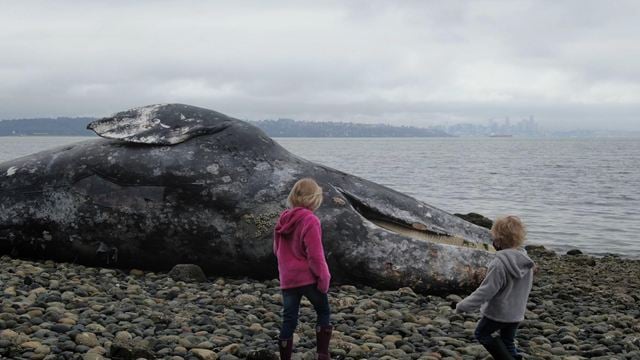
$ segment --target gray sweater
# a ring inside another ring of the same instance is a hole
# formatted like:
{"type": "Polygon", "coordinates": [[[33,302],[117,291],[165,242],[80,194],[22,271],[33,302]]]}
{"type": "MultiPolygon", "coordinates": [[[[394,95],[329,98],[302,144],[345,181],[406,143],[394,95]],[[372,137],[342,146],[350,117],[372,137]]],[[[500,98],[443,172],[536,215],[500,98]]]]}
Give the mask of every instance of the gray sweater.
{"type": "Polygon", "coordinates": [[[527,300],[532,287],[534,262],[529,258],[523,249],[506,249],[497,252],[495,258],[489,265],[487,275],[481,284],[474,292],[457,304],[456,312],[471,312],[480,307],[482,315],[494,321],[510,323],[524,321],[527,300]]]}

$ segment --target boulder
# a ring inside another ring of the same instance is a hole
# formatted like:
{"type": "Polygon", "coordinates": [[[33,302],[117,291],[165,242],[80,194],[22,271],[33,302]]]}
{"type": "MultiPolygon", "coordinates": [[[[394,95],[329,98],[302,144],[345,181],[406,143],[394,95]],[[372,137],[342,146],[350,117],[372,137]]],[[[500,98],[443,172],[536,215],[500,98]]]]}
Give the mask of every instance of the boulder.
{"type": "Polygon", "coordinates": [[[545,246],[539,245],[525,245],[525,250],[530,254],[542,257],[554,257],[558,255],[553,251],[544,247],[545,246]]]}
{"type": "Polygon", "coordinates": [[[459,213],[453,214],[456,216],[474,224],[488,229],[491,229],[493,222],[492,220],[480,214],[471,212],[472,213],[465,214],[457,214],[459,213]]]}
{"type": "Polygon", "coordinates": [[[110,358],[114,360],[133,360],[141,358],[151,359],[155,358],[150,348],[149,344],[145,341],[135,341],[122,336],[115,338],[110,348],[110,358]]]}
{"type": "Polygon", "coordinates": [[[205,282],[207,280],[205,275],[202,269],[198,265],[190,264],[179,264],[174,266],[171,270],[168,275],[171,278],[176,281],[181,281],[191,283],[205,282]]]}

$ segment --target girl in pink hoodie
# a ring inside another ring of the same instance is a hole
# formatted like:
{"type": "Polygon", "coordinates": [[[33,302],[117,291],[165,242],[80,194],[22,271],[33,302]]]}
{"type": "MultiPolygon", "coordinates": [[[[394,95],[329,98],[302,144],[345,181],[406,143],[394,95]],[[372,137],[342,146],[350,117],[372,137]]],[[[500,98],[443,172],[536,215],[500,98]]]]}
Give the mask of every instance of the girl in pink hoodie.
{"type": "Polygon", "coordinates": [[[322,241],[321,226],[318,218],[313,212],[320,207],[323,198],[322,190],[313,179],[305,178],[295,183],[288,197],[289,208],[281,214],[275,229],[273,248],[278,261],[279,276],[283,299],[283,320],[279,342],[280,359],[291,359],[293,344],[293,334],[297,325],[301,297],[305,296],[312,304],[317,314],[316,334],[317,340],[317,359],[330,359],[328,348],[332,330],[330,323],[330,310],[327,295],[331,276],[325,259],[322,241]]]}

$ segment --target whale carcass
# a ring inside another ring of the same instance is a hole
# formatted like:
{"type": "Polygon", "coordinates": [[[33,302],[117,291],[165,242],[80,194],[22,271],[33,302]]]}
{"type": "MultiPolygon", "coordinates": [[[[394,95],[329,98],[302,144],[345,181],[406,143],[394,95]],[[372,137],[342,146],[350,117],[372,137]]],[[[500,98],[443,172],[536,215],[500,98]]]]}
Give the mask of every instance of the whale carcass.
{"type": "Polygon", "coordinates": [[[38,153],[0,164],[0,252],[17,256],[75,262],[89,265],[163,270],[179,263],[197,263],[207,274],[248,276],[258,278],[277,278],[277,267],[272,251],[272,230],[278,215],[284,208],[287,195],[294,182],[303,177],[313,177],[324,189],[324,203],[316,213],[322,222],[325,251],[334,281],[365,284],[380,288],[412,287],[417,292],[431,293],[467,290],[479,284],[494,253],[488,231],[434,207],[388,188],[349,174],[299,158],[286,150],[255,126],[208,109],[179,104],[148,106],[125,111],[92,123],[87,126],[102,137],[38,153]]]}

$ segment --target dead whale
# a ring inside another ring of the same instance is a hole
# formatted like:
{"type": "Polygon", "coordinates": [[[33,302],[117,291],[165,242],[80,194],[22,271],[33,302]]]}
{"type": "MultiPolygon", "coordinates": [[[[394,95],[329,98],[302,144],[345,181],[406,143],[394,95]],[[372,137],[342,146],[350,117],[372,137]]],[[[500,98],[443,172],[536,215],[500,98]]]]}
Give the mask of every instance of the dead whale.
{"type": "Polygon", "coordinates": [[[277,267],[272,251],[272,231],[276,219],[285,206],[285,199],[293,183],[301,177],[313,177],[324,188],[324,202],[317,214],[322,222],[326,255],[335,282],[358,283],[388,289],[407,287],[425,293],[465,291],[479,284],[494,253],[488,231],[443,211],[388,188],[349,174],[307,161],[290,153],[254,126],[211,110],[180,104],[148,106],[125,111],[92,123],[88,127],[104,138],[81,142],[38,153],[0,164],[0,252],[25,257],[70,261],[89,265],[165,270],[178,263],[196,263],[208,274],[248,276],[258,278],[277,278],[277,267]]]}

